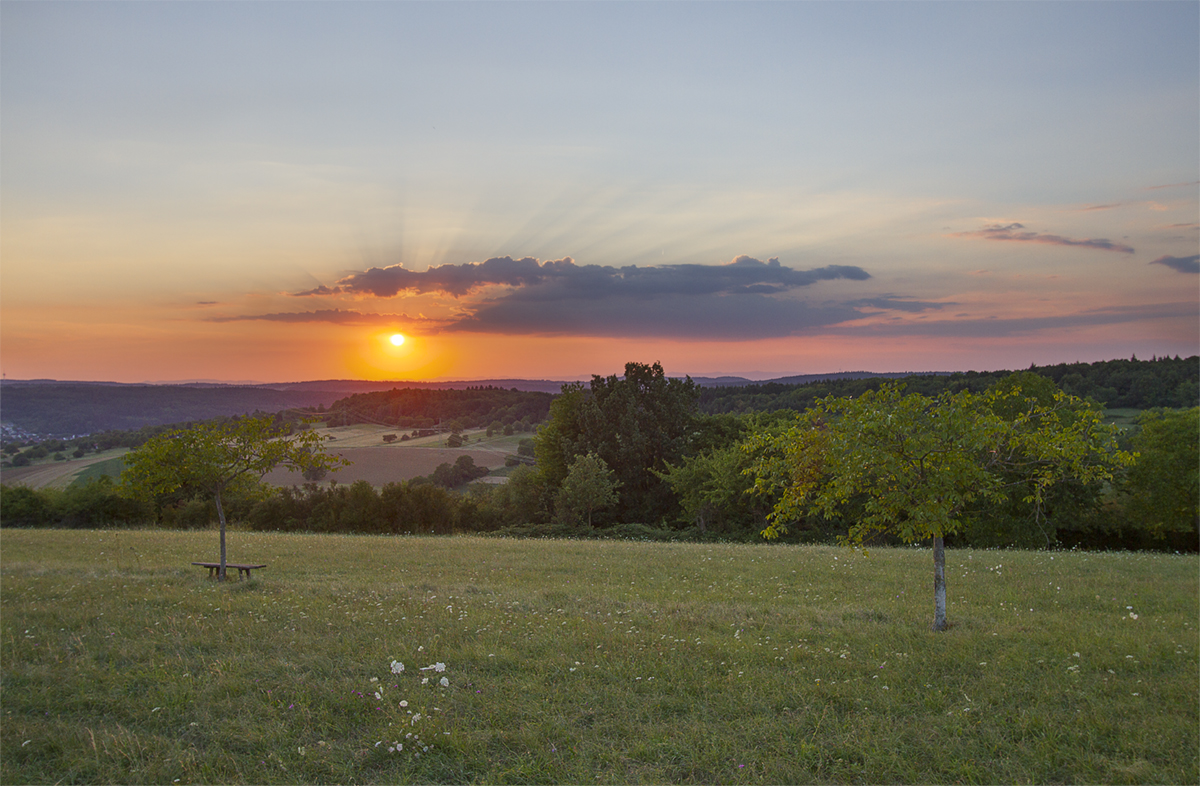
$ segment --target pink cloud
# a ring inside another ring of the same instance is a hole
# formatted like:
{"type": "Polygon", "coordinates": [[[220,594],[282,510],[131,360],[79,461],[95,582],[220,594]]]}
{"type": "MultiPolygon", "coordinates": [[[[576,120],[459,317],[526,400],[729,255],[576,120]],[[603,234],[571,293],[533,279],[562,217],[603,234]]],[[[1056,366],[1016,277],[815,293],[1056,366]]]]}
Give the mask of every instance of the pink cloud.
{"type": "Polygon", "coordinates": [[[1025,230],[1024,225],[1015,222],[1007,224],[992,224],[979,231],[955,233],[951,236],[1001,241],[1012,241],[1087,248],[1132,254],[1135,250],[1129,246],[1111,241],[1105,238],[1074,239],[1052,234],[1046,234],[1025,230]]]}

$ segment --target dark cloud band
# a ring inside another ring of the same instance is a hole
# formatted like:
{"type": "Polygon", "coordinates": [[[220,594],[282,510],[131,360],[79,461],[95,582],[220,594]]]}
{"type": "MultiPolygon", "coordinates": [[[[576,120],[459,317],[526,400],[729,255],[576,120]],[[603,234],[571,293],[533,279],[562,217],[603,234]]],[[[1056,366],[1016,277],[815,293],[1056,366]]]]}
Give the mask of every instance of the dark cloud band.
{"type": "Polygon", "coordinates": [[[294,294],[300,296],[351,294],[390,298],[402,293],[442,293],[460,297],[490,286],[517,288],[516,296],[526,300],[545,300],[569,297],[600,299],[611,297],[649,298],[671,295],[774,294],[832,279],[867,280],[871,275],[858,266],[833,265],[809,270],[798,270],[783,266],[776,257],[765,262],[743,255],[724,265],[679,264],[648,267],[577,265],[571,257],[543,262],[530,258],[515,259],[506,256],[489,259],[483,262],[434,266],[425,271],[413,271],[397,265],[354,273],[340,280],[334,287],[323,286],[294,294]]]}
{"type": "Polygon", "coordinates": [[[252,315],[213,317],[206,321],[217,322],[254,321],[267,321],[287,323],[325,323],[345,325],[382,324],[398,324],[436,326],[443,323],[437,321],[400,314],[363,313],[351,310],[327,309],[302,312],[288,312],[252,315]]]}
{"type": "Polygon", "coordinates": [[[1163,256],[1148,263],[1162,265],[1182,273],[1195,274],[1200,274],[1200,255],[1194,255],[1187,257],[1163,256]]]}

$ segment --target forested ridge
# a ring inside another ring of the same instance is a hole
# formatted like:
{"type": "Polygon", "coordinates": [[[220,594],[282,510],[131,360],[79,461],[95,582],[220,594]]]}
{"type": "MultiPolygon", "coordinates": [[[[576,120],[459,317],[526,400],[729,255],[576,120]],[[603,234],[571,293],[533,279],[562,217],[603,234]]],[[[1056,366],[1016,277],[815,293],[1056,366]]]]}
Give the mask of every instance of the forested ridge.
{"type": "MultiPolygon", "coordinates": [[[[1196,406],[1200,401],[1200,356],[1180,357],[1142,360],[1136,358],[1086,363],[1059,364],[1051,366],[1030,366],[1027,371],[1050,379],[1065,393],[1093,401],[1105,408],[1149,409],[1158,407],[1181,408],[1196,406]]],[[[739,413],[785,409],[804,411],[826,396],[857,397],[868,391],[877,391],[894,380],[883,377],[829,380],[796,385],[771,382],[751,385],[699,389],[698,408],[706,414],[739,413]]],[[[968,371],[949,374],[906,376],[902,381],[908,391],[930,396],[946,391],[982,392],[1013,372],[1009,371],[976,372],[968,371]]]]}

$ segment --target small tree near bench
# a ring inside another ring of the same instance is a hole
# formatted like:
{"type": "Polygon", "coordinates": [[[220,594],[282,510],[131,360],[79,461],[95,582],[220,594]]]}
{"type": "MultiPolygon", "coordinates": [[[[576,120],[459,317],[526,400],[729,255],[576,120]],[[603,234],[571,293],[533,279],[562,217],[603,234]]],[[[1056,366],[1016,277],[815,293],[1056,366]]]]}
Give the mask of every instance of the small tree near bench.
{"type": "Polygon", "coordinates": [[[155,500],[183,489],[206,492],[214,498],[220,526],[220,566],[218,576],[224,582],[226,570],[226,521],[221,494],[233,484],[247,478],[259,479],[277,466],[309,473],[348,465],[348,460],[325,453],[323,438],[311,428],[288,436],[277,426],[273,415],[243,416],[222,423],[203,423],[188,429],[173,431],[154,437],[125,456],[121,484],[131,496],[155,500]]]}

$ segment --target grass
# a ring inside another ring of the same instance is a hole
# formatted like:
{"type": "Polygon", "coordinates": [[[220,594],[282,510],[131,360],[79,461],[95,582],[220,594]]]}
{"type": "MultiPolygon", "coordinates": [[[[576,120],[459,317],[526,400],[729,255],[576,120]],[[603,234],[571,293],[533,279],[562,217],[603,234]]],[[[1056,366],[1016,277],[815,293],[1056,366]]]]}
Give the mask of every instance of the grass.
{"type": "Polygon", "coordinates": [[[1137,426],[1136,421],[1146,410],[1129,408],[1113,408],[1105,410],[1105,422],[1116,426],[1122,431],[1129,431],[1137,426]]]}
{"type": "Polygon", "coordinates": [[[230,533],[230,560],[269,562],[253,581],[214,584],[188,562],[213,556],[217,539],[212,532],[3,531],[0,660],[3,669],[0,782],[160,783],[581,782],[844,783],[1195,783],[1198,779],[1198,563],[1195,555],[956,551],[947,554],[951,631],[931,634],[931,553],[913,549],[872,551],[869,556],[828,547],[364,537],[230,533]],[[446,671],[419,671],[441,661],[446,671]]]}
{"type": "Polygon", "coordinates": [[[114,482],[118,481],[124,468],[124,460],[122,456],[118,456],[88,465],[73,476],[71,485],[82,485],[104,476],[112,478],[114,482]]]}

